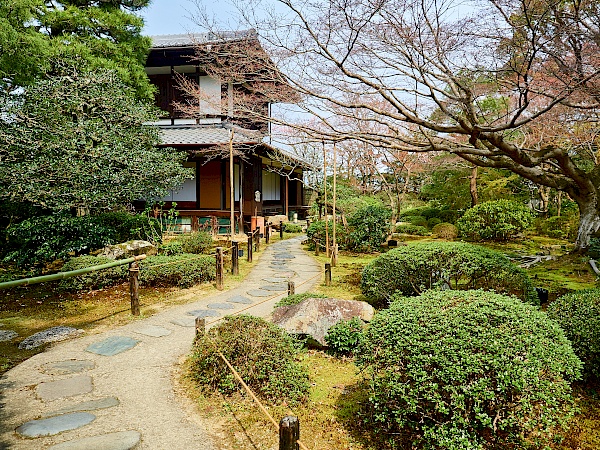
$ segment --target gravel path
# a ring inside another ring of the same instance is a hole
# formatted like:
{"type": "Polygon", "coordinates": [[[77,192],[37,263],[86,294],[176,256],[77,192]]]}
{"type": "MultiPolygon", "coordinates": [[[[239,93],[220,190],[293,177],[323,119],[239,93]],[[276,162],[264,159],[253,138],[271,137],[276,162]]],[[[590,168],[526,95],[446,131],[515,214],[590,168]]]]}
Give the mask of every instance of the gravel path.
{"type": "Polygon", "coordinates": [[[259,317],[270,317],[274,303],[286,294],[288,277],[296,283],[298,293],[306,291],[321,280],[319,267],[300,247],[301,237],[272,244],[262,254],[260,260],[240,287],[223,292],[102,333],[85,336],[56,344],[12,369],[0,378],[0,449],[109,450],[145,449],[160,450],[186,449],[209,450],[215,448],[207,431],[210,425],[201,421],[189,399],[176,393],[175,380],[179,372],[181,362],[190,349],[194,334],[194,316],[204,316],[209,324],[222,316],[242,311],[259,317]]]}

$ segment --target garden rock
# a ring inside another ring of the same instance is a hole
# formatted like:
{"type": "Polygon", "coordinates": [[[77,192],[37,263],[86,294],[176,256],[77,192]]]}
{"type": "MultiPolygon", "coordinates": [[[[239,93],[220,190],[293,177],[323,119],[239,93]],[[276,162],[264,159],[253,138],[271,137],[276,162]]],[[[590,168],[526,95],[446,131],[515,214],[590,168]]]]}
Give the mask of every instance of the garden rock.
{"type": "Polygon", "coordinates": [[[124,259],[143,254],[150,256],[158,254],[155,246],[148,241],[140,240],[133,240],[123,243],[106,246],[101,254],[101,256],[116,260],[124,259]]]}
{"type": "Polygon", "coordinates": [[[38,347],[47,343],[60,341],[83,334],[83,330],[70,327],[61,326],[57,326],[34,334],[34,335],[28,337],[19,344],[18,348],[22,350],[29,350],[38,347]]]}
{"type": "Polygon", "coordinates": [[[0,330],[0,342],[10,341],[11,340],[18,336],[19,335],[15,332],[11,330],[0,330]]]}
{"type": "Polygon", "coordinates": [[[328,298],[309,298],[296,305],[277,307],[273,314],[273,322],[292,334],[307,335],[311,344],[326,347],[325,336],[331,327],[341,321],[349,320],[353,317],[357,317],[368,323],[373,317],[374,311],[372,306],[365,302],[328,298]]]}

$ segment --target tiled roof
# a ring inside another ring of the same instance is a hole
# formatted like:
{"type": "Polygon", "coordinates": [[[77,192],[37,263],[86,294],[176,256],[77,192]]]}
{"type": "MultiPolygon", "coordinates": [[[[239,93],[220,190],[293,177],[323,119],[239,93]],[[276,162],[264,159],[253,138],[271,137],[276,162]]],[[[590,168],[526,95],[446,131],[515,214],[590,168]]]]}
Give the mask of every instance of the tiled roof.
{"type": "Polygon", "coordinates": [[[197,125],[190,125],[186,126],[159,126],[162,142],[165,145],[220,145],[229,143],[229,130],[233,129],[234,133],[233,142],[237,144],[258,144],[262,142],[262,135],[257,132],[242,129],[238,127],[233,127],[197,125]]]}
{"type": "Polygon", "coordinates": [[[212,42],[223,42],[255,37],[257,33],[253,30],[243,30],[241,31],[230,31],[214,33],[215,32],[163,35],[151,36],[152,42],[152,48],[183,47],[187,47],[198,44],[202,44],[212,42]]]}

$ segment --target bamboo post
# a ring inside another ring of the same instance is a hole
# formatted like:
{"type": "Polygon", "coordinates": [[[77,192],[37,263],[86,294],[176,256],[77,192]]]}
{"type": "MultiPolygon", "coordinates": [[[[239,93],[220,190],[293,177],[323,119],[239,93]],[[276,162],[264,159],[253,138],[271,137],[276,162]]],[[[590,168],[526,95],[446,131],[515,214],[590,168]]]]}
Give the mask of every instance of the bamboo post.
{"type": "Polygon", "coordinates": [[[327,286],[331,286],[332,279],[331,264],[329,263],[325,263],[325,285],[327,286]]]}
{"type": "Polygon", "coordinates": [[[260,250],[260,229],[257,227],[254,232],[255,249],[258,253],[260,250]]]}
{"type": "Polygon", "coordinates": [[[332,258],[331,263],[334,268],[337,264],[337,254],[336,231],[336,221],[337,217],[336,212],[336,153],[336,144],[334,141],[333,146],[333,184],[332,207],[333,222],[332,227],[332,258]]]}
{"type": "Polygon", "coordinates": [[[130,288],[131,310],[132,315],[136,316],[140,316],[139,293],[139,264],[135,261],[129,264],[130,288]]]}
{"type": "Polygon", "coordinates": [[[284,236],[283,221],[280,221],[280,238],[282,241],[284,236]]]}
{"type": "Polygon", "coordinates": [[[298,418],[294,416],[287,416],[280,420],[279,429],[279,450],[299,450],[300,448],[298,442],[300,438],[300,427],[298,418]]]}
{"type": "Polygon", "coordinates": [[[234,203],[234,174],[233,151],[233,130],[229,130],[230,137],[229,142],[229,161],[230,195],[230,214],[231,236],[232,241],[235,234],[235,226],[234,203]]]}
{"type": "Polygon", "coordinates": [[[234,275],[238,275],[239,273],[239,245],[238,241],[233,241],[232,244],[232,274],[234,275]]]}
{"type": "Polygon", "coordinates": [[[253,236],[252,232],[248,232],[247,235],[248,236],[247,251],[248,252],[247,259],[248,262],[252,262],[252,250],[253,244],[252,240],[253,236]]]}
{"type": "Polygon", "coordinates": [[[216,288],[219,290],[223,290],[224,286],[224,268],[223,247],[217,247],[216,250],[216,288]]]}
{"type": "Polygon", "coordinates": [[[325,219],[325,234],[326,240],[325,244],[326,254],[329,259],[330,253],[329,244],[328,221],[327,193],[327,175],[326,152],[325,143],[323,140],[323,153],[324,161],[323,159],[324,177],[324,197],[325,219]]]}
{"type": "Polygon", "coordinates": [[[333,246],[331,258],[331,263],[332,267],[336,267],[337,266],[338,252],[338,246],[337,244],[333,244],[333,246]]]}
{"type": "Polygon", "coordinates": [[[196,336],[204,335],[205,334],[206,320],[205,318],[201,317],[196,317],[195,320],[195,332],[196,336]]]}
{"type": "Polygon", "coordinates": [[[288,281],[288,296],[296,294],[295,293],[295,282],[291,281],[288,281]]]}

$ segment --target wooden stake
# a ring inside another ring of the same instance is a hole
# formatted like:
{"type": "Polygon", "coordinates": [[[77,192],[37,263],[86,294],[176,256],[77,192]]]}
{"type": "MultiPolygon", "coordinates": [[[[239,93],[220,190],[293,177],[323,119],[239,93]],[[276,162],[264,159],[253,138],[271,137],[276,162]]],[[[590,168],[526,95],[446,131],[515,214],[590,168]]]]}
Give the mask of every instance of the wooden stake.
{"type": "Polygon", "coordinates": [[[299,450],[300,448],[298,442],[300,438],[300,427],[298,418],[294,416],[286,416],[279,422],[279,450],[299,450]]]}
{"type": "Polygon", "coordinates": [[[247,249],[248,252],[247,259],[248,262],[252,262],[252,253],[253,241],[252,243],[253,236],[252,232],[248,232],[247,234],[248,238],[247,249]]]}
{"type": "Polygon", "coordinates": [[[230,192],[230,214],[231,236],[232,240],[235,233],[235,226],[234,203],[234,174],[233,151],[233,130],[229,130],[230,139],[229,140],[229,154],[230,192]]]}
{"type": "Polygon", "coordinates": [[[325,144],[323,140],[323,153],[324,159],[323,163],[324,171],[324,196],[325,218],[325,228],[326,242],[325,244],[326,254],[329,259],[330,253],[329,244],[328,221],[327,193],[327,182],[326,177],[327,179],[326,151],[325,144]]]}
{"type": "Polygon", "coordinates": [[[223,247],[217,247],[216,250],[216,288],[219,290],[223,290],[224,286],[224,268],[223,247]]]}
{"type": "Polygon", "coordinates": [[[195,332],[196,336],[204,335],[206,330],[206,319],[201,317],[196,317],[195,320],[195,332]]]}
{"type": "Polygon", "coordinates": [[[332,246],[333,250],[332,261],[332,266],[335,267],[337,263],[336,242],[336,144],[334,141],[333,146],[333,190],[332,209],[333,221],[332,246]]]}
{"type": "Polygon", "coordinates": [[[233,241],[232,244],[232,274],[234,275],[238,275],[239,273],[239,245],[238,241],[233,241]]]}
{"type": "Polygon", "coordinates": [[[132,315],[136,316],[140,316],[139,293],[139,264],[135,261],[129,264],[130,286],[131,311],[132,315]]]}
{"type": "Polygon", "coordinates": [[[295,293],[295,283],[292,281],[288,281],[288,296],[296,294],[295,293]]]}
{"type": "Polygon", "coordinates": [[[332,279],[331,264],[329,263],[325,263],[325,285],[327,286],[331,286],[332,279]]]}

